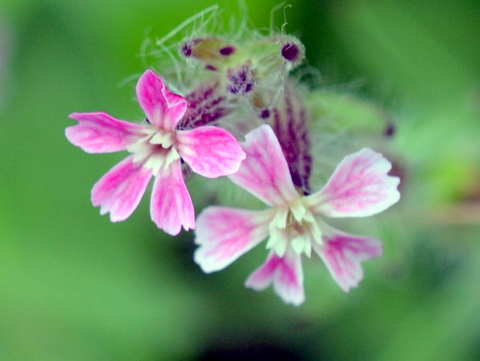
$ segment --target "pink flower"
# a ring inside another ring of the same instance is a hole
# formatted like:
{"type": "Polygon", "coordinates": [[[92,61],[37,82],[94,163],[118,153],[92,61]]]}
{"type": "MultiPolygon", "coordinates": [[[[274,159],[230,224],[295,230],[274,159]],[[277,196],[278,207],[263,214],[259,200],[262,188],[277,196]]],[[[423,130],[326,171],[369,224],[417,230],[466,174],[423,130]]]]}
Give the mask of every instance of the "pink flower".
{"type": "Polygon", "coordinates": [[[104,112],[82,113],[74,113],[69,116],[80,124],[66,128],[66,136],[71,143],[90,153],[106,153],[127,150],[132,154],[115,166],[94,185],[91,193],[92,205],[101,207],[101,214],[110,213],[111,222],[123,221],[131,215],[138,205],[151,178],[155,176],[150,207],[152,219],[158,227],[173,235],[179,234],[182,226],[186,230],[195,228],[195,218],[193,205],[182,174],[182,160],[190,166],[193,171],[203,176],[211,178],[232,174],[237,171],[245,155],[234,136],[223,129],[212,126],[205,126],[189,130],[178,130],[177,125],[187,110],[187,101],[182,97],[170,91],[159,76],[148,69],[139,79],[136,89],[138,100],[146,115],[148,124],[142,125],[116,119],[104,112]]]}
{"type": "Polygon", "coordinates": [[[238,172],[229,176],[233,182],[247,190],[272,208],[261,211],[253,211],[214,206],[206,208],[197,218],[196,243],[201,246],[195,251],[195,260],[206,273],[221,270],[268,237],[266,248],[270,250],[266,262],[247,279],[246,286],[258,290],[263,290],[273,283],[274,290],[285,302],[299,305],[305,300],[301,259],[303,253],[310,257],[312,250],[324,261],[333,278],[344,291],[348,292],[352,287],[356,287],[363,277],[362,262],[378,257],[382,254],[382,243],[374,238],[353,235],[342,232],[324,223],[319,216],[336,217],[366,217],[381,212],[397,202],[400,196],[397,189],[399,178],[386,175],[392,166],[382,155],[366,148],[345,158],[339,165],[326,185],[318,192],[305,196],[297,192],[292,181],[287,164],[276,136],[268,125],[263,125],[248,134],[243,148],[247,155],[238,172]]]}

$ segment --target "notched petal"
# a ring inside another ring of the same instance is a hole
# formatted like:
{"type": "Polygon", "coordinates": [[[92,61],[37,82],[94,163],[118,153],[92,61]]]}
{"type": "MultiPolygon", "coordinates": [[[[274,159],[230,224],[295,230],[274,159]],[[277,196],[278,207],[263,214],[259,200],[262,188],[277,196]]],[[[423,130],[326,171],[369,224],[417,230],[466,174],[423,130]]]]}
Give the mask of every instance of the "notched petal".
{"type": "Polygon", "coordinates": [[[215,178],[221,176],[229,175],[237,172],[243,159],[245,159],[245,154],[235,137],[225,130],[214,126],[205,126],[194,129],[177,132],[177,150],[182,158],[192,169],[196,173],[209,178],[215,178]]]}
{"type": "Polygon", "coordinates": [[[134,163],[133,156],[129,156],[121,162],[115,166],[98,181],[94,186],[91,193],[91,199],[94,206],[101,206],[101,214],[110,213],[110,218],[112,222],[122,221],[129,217],[137,207],[145,192],[147,186],[152,176],[151,170],[145,168],[138,164],[134,163]]]}
{"type": "Polygon", "coordinates": [[[79,124],[67,128],[65,133],[68,140],[73,144],[81,148],[88,153],[107,153],[125,150],[129,146],[133,144],[143,136],[142,133],[143,126],[138,124],[132,123],[117,119],[104,112],[93,112],[89,113],[71,113],[70,118],[77,120],[79,124]]]}
{"type": "Polygon", "coordinates": [[[314,250],[324,261],[332,276],[337,283],[346,293],[353,287],[357,287],[359,283],[364,277],[363,269],[360,263],[379,257],[383,252],[383,247],[381,242],[375,238],[348,234],[335,229],[329,226],[323,227],[324,232],[323,237],[324,241],[323,245],[314,244],[314,250]]]}
{"type": "Polygon", "coordinates": [[[207,208],[198,216],[197,223],[195,243],[200,246],[196,251],[194,255],[195,262],[200,265],[203,271],[207,273],[220,270],[229,265],[241,256],[257,245],[268,236],[268,225],[274,214],[269,210],[265,211],[252,211],[242,210],[225,207],[212,206],[207,208]]]}
{"type": "Polygon", "coordinates": [[[301,256],[293,250],[289,248],[283,257],[280,257],[272,250],[267,258],[266,262],[251,274],[245,283],[246,287],[259,291],[266,289],[272,282],[275,291],[282,299],[286,303],[298,306],[305,301],[305,296],[303,282],[303,273],[301,261],[301,256]]]}
{"type": "Polygon", "coordinates": [[[171,92],[160,77],[156,73],[151,70],[147,70],[140,78],[136,88],[138,100],[146,115],[150,122],[159,128],[170,132],[174,130],[177,124],[184,115],[187,108],[187,101],[181,96],[171,92]]]}
{"type": "Polygon", "coordinates": [[[400,194],[397,188],[400,181],[398,177],[389,176],[388,173],[391,168],[391,163],[379,153],[365,147],[360,151],[344,158],[337,168],[324,188],[320,191],[305,198],[306,203],[314,213],[332,217],[363,217],[380,213],[400,200],[400,194]]]}
{"type": "Polygon", "coordinates": [[[267,204],[273,206],[283,206],[294,202],[299,196],[292,182],[287,163],[277,139],[271,127],[267,125],[263,125],[247,134],[246,141],[242,146],[246,154],[246,158],[242,163],[238,171],[233,175],[229,176],[232,181],[245,189],[260,199],[267,204]]]}
{"type": "Polygon", "coordinates": [[[152,219],[160,229],[171,235],[176,235],[180,232],[182,227],[186,230],[195,229],[195,215],[192,201],[189,193],[184,181],[181,166],[180,160],[176,160],[168,167],[162,166],[156,177],[152,193],[151,206],[150,208],[152,219]]]}

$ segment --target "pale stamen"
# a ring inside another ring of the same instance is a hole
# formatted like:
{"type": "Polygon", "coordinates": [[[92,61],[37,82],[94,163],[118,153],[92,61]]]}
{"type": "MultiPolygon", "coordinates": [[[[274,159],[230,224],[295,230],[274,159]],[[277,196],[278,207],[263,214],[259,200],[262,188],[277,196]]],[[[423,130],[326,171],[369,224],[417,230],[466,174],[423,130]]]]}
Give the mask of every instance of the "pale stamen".
{"type": "Polygon", "coordinates": [[[138,163],[142,163],[145,168],[152,169],[153,176],[157,175],[162,166],[167,167],[180,157],[175,147],[175,137],[174,133],[164,131],[154,126],[146,127],[141,131],[146,135],[135,143],[126,148],[126,149],[134,155],[134,162],[138,163]]]}

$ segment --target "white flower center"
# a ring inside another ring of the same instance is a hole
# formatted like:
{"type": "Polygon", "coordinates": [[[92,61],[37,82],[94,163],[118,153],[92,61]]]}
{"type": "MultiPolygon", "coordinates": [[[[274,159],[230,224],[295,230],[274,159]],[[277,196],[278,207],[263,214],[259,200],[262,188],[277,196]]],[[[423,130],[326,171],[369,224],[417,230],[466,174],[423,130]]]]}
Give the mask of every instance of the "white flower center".
{"type": "Polygon", "coordinates": [[[152,170],[154,176],[156,176],[162,166],[167,167],[180,157],[175,147],[175,134],[172,132],[167,132],[154,126],[146,125],[141,131],[146,135],[133,144],[127,147],[128,151],[134,154],[134,162],[143,163],[143,166],[152,170]]]}
{"type": "Polygon", "coordinates": [[[299,197],[296,201],[285,208],[278,207],[275,215],[270,224],[270,237],[267,244],[267,248],[273,248],[279,257],[283,257],[289,244],[297,254],[305,253],[310,258],[313,242],[322,243],[322,233],[313,215],[307,207],[302,202],[303,197],[299,197]]]}

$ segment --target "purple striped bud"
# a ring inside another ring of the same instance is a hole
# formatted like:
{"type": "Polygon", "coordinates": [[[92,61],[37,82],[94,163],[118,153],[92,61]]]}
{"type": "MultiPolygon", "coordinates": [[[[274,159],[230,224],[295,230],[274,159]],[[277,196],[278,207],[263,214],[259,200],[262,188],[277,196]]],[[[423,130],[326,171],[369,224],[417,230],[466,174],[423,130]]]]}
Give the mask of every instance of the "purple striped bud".
{"type": "Polygon", "coordinates": [[[310,136],[308,132],[309,126],[310,116],[306,109],[305,105],[295,93],[295,91],[292,87],[287,85],[285,89],[283,101],[278,102],[278,106],[272,110],[273,116],[270,122],[272,128],[278,139],[287,162],[294,185],[302,190],[307,195],[310,191],[309,180],[311,173],[312,162],[310,136]]]}
{"type": "Polygon", "coordinates": [[[187,100],[188,105],[187,110],[183,118],[178,125],[178,129],[191,129],[206,125],[216,125],[222,118],[231,113],[232,109],[227,106],[227,101],[226,97],[220,94],[218,82],[212,84],[199,87],[192,92],[186,95],[185,99],[187,100]]]}

